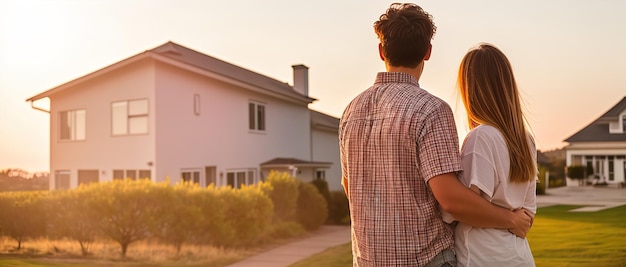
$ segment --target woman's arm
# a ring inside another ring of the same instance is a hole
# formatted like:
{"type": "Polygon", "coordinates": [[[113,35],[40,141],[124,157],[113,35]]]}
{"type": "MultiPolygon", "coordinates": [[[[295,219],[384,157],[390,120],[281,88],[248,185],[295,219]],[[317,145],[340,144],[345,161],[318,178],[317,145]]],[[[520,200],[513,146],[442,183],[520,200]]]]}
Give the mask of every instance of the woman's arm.
{"type": "Polygon", "coordinates": [[[512,211],[495,205],[489,202],[468,188],[459,181],[454,173],[448,173],[431,178],[428,183],[435,197],[443,209],[452,215],[458,220],[471,226],[483,228],[494,228],[509,229],[512,233],[524,238],[530,229],[532,218],[525,213],[524,210],[512,211]]]}

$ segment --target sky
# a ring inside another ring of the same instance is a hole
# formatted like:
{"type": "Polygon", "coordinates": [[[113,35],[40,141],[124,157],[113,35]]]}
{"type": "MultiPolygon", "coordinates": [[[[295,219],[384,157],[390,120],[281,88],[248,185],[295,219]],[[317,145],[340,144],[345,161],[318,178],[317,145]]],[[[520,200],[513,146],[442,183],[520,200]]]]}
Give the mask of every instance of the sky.
{"type": "MultiPolygon", "coordinates": [[[[309,95],[317,99],[310,108],[339,118],[350,100],[373,83],[376,73],[386,69],[377,52],[378,41],[371,26],[393,1],[333,0],[250,0],[228,1],[204,0],[0,0],[0,169],[19,168],[32,172],[49,171],[49,114],[31,108],[26,99],[64,83],[170,41],[289,84],[293,84],[292,64],[303,64],[309,67],[309,95]]],[[[626,96],[626,9],[626,1],[614,0],[583,1],[579,0],[521,1],[475,0],[442,0],[414,1],[433,16],[437,31],[432,42],[433,50],[420,81],[423,88],[446,101],[452,107],[461,140],[468,131],[462,104],[456,91],[456,75],[461,58],[472,47],[481,42],[493,43],[507,55],[513,66],[530,128],[536,140],[538,149],[546,151],[567,146],[563,141],[593,121],[626,96]]]]}

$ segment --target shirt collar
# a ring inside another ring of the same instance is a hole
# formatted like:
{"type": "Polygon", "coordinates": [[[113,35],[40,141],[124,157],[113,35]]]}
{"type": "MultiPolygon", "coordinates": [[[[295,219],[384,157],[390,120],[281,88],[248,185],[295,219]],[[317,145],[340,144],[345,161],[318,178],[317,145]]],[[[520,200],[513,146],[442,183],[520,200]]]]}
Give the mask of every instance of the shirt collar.
{"type": "Polygon", "coordinates": [[[408,83],[413,84],[419,87],[419,82],[411,75],[407,73],[401,72],[379,72],[376,77],[375,83],[408,83]]]}

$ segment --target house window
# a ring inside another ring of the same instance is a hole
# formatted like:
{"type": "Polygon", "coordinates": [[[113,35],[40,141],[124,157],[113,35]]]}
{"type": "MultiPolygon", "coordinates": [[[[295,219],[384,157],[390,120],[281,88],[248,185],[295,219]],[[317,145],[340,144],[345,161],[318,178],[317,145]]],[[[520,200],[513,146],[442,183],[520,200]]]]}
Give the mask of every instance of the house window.
{"type": "Polygon", "coordinates": [[[206,185],[208,186],[212,184],[214,184],[216,187],[217,185],[216,176],[217,170],[215,166],[206,166],[205,169],[206,185]]]}
{"type": "Polygon", "coordinates": [[[99,171],[97,170],[78,170],[78,184],[79,186],[83,184],[97,183],[99,180],[99,171]]]}
{"type": "Polygon", "coordinates": [[[112,103],[112,134],[115,135],[144,134],[148,133],[148,99],[141,99],[139,100],[121,101],[112,103]]]}
{"type": "Polygon", "coordinates": [[[226,174],[227,181],[227,185],[232,187],[233,188],[241,188],[243,184],[244,185],[251,185],[255,184],[256,180],[255,173],[254,169],[250,169],[248,170],[244,170],[228,171],[226,174]]]}
{"type": "Polygon", "coordinates": [[[249,105],[249,128],[250,130],[261,131],[265,131],[265,105],[257,102],[250,102],[249,105]]]}
{"type": "Polygon", "coordinates": [[[54,179],[55,189],[58,190],[66,189],[70,189],[70,171],[64,170],[60,170],[62,171],[55,171],[55,177],[54,179]]]}
{"type": "Polygon", "coordinates": [[[196,94],[194,94],[194,106],[193,104],[194,110],[194,114],[196,115],[200,115],[200,95],[196,94]]]}
{"type": "Polygon", "coordinates": [[[626,115],[623,115],[622,118],[622,130],[625,134],[626,132],[626,115]]]}
{"type": "Polygon", "coordinates": [[[86,111],[84,109],[80,110],[60,111],[60,140],[67,140],[72,141],[81,140],[85,140],[86,132],[86,111]]]}
{"type": "Polygon", "coordinates": [[[201,181],[200,172],[200,170],[192,169],[194,170],[183,170],[181,173],[181,181],[184,182],[188,183],[192,183],[200,185],[201,181]]]}
{"type": "Polygon", "coordinates": [[[608,168],[609,174],[608,172],[609,177],[609,181],[614,181],[614,156],[608,156],[608,168]]]}
{"type": "Polygon", "coordinates": [[[319,180],[326,180],[325,175],[325,170],[316,170],[316,179],[319,180]]]}
{"type": "Polygon", "coordinates": [[[113,180],[128,180],[147,179],[151,179],[151,171],[149,170],[121,170],[117,169],[119,170],[113,170],[113,180]]]}

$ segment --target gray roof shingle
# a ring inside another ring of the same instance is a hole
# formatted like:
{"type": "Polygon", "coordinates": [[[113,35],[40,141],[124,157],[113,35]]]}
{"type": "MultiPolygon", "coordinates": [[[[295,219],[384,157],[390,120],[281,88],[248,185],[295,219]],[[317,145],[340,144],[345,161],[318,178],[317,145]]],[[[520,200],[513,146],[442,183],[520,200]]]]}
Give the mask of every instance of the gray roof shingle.
{"type": "Polygon", "coordinates": [[[609,131],[609,122],[614,121],[618,121],[620,113],[626,109],[626,97],[625,97],[599,118],[581,130],[563,141],[571,143],[574,142],[622,142],[626,141],[626,133],[616,134],[611,134],[609,131]]]}

